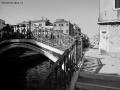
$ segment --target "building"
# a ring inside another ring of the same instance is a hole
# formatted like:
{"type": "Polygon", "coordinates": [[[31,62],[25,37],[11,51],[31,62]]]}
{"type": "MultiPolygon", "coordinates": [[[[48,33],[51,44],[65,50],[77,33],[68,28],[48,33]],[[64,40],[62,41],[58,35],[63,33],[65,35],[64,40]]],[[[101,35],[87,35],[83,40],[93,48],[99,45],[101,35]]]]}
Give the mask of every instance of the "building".
{"type": "Polygon", "coordinates": [[[6,26],[5,23],[5,21],[1,19],[0,20],[0,29],[1,29],[6,26]]]}
{"type": "Polygon", "coordinates": [[[2,38],[3,32],[3,27],[6,27],[5,21],[1,19],[0,20],[0,38],[2,38]]]}
{"type": "Polygon", "coordinates": [[[100,39],[99,46],[99,50],[101,54],[105,54],[111,52],[120,52],[120,0],[100,0],[99,15],[98,21],[99,29],[100,39]]]}
{"type": "Polygon", "coordinates": [[[80,36],[81,34],[81,29],[78,25],[74,24],[74,36],[80,36]]]}
{"type": "Polygon", "coordinates": [[[30,25],[31,29],[32,32],[35,28],[36,29],[37,26],[39,29],[45,29],[45,28],[49,29],[53,29],[53,26],[51,22],[47,19],[42,18],[41,20],[34,20],[24,21],[20,23],[17,23],[16,27],[15,25],[15,30],[18,26],[18,25],[22,28],[18,28],[20,29],[20,33],[21,31],[24,27],[22,27],[24,24],[26,31],[29,27],[29,23],[31,23],[31,27],[30,25]]]}
{"type": "Polygon", "coordinates": [[[59,32],[61,32],[65,34],[67,34],[73,36],[74,35],[73,31],[74,29],[74,25],[68,21],[67,21],[63,19],[57,19],[53,24],[53,30],[55,30],[59,32]]]}

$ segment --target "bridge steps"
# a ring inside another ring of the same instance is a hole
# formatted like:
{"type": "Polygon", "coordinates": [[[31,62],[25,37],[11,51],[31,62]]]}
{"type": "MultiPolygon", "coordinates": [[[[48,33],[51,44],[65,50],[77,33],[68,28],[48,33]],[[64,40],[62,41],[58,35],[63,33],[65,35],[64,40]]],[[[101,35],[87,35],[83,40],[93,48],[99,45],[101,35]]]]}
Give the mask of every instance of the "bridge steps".
{"type": "Polygon", "coordinates": [[[120,90],[120,77],[116,77],[111,75],[112,76],[108,75],[110,76],[105,75],[93,74],[91,73],[81,72],[79,75],[78,79],[76,83],[76,87],[75,85],[76,89],[75,90],[85,89],[86,90],[120,90]]]}
{"type": "Polygon", "coordinates": [[[93,72],[91,68],[94,68],[95,68],[95,66],[97,71],[97,68],[101,68],[100,66],[100,62],[97,62],[94,60],[88,63],[85,59],[84,62],[85,60],[84,64],[79,73],[79,75],[77,80],[75,84],[75,89],[73,90],[120,90],[120,76],[110,74],[96,73],[93,69],[93,72]],[[92,64],[90,63],[93,63],[94,64],[92,64]],[[95,63],[92,62],[94,61],[94,62],[95,63]],[[87,65],[85,64],[87,63],[87,65]],[[91,72],[90,70],[91,69],[91,72]],[[86,71],[87,70],[89,71],[86,71]]]}

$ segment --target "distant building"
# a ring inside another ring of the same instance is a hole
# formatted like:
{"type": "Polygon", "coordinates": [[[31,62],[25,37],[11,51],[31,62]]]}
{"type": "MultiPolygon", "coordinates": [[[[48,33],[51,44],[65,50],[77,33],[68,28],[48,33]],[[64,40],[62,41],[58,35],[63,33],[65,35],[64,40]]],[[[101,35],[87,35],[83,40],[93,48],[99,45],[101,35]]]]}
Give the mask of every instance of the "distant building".
{"type": "Polygon", "coordinates": [[[60,32],[73,36],[75,34],[73,33],[74,27],[73,29],[74,25],[73,24],[68,21],[67,21],[63,19],[57,19],[53,24],[53,30],[55,30],[59,32],[60,32]]]}
{"type": "Polygon", "coordinates": [[[74,31],[74,36],[80,36],[81,34],[81,29],[78,25],[74,24],[74,28],[73,33],[74,31]]]}
{"type": "Polygon", "coordinates": [[[5,21],[1,19],[0,20],[0,29],[1,29],[6,26],[5,23],[5,21]]]}
{"type": "Polygon", "coordinates": [[[100,53],[115,52],[120,52],[120,0],[100,0],[100,8],[98,21],[99,29],[100,36],[99,49],[100,53]]]}
{"type": "Polygon", "coordinates": [[[6,26],[5,21],[1,19],[0,20],[0,38],[2,38],[3,33],[3,29],[2,31],[3,27],[5,27],[6,26]]]}
{"type": "MultiPolygon", "coordinates": [[[[25,25],[25,29],[28,29],[29,27],[29,22],[31,22],[31,30],[34,30],[36,28],[34,27],[44,28],[45,30],[45,28],[49,29],[53,29],[53,26],[51,22],[47,19],[44,19],[40,20],[36,20],[28,21],[24,21],[20,23],[18,23],[16,24],[20,26],[25,25]]],[[[20,27],[20,29],[21,29],[21,28],[20,27]]]]}

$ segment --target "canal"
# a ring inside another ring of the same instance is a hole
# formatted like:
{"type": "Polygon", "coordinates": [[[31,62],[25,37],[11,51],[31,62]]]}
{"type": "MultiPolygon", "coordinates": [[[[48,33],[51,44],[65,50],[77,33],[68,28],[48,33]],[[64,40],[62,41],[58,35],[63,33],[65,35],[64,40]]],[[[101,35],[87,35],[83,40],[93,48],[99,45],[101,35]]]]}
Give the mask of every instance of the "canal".
{"type": "Polygon", "coordinates": [[[2,82],[1,84],[1,88],[4,88],[1,90],[9,90],[7,89],[12,90],[39,90],[41,86],[42,82],[42,78],[54,63],[55,62],[53,62],[46,57],[41,54],[37,53],[33,51],[22,49],[19,48],[19,51],[18,48],[16,53],[15,50],[11,50],[6,52],[6,54],[3,54],[1,58],[0,67],[1,74],[0,75],[0,81],[2,82]],[[18,56],[17,53],[19,52],[20,52],[18,56]],[[3,57],[4,55],[4,59],[3,57]]]}

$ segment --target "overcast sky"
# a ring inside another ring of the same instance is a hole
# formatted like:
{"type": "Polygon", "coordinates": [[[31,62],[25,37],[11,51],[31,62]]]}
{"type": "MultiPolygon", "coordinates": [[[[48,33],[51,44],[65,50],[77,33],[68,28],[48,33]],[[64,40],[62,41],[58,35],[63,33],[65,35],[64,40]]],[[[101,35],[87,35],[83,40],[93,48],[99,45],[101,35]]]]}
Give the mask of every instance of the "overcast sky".
{"type": "Polygon", "coordinates": [[[76,23],[81,29],[84,34],[86,34],[91,37],[98,33],[98,23],[97,25],[99,14],[99,0],[0,0],[0,19],[2,19],[6,21],[6,23],[11,24],[15,24],[24,21],[33,20],[37,20],[42,18],[42,15],[45,18],[49,19],[52,23],[57,19],[64,19],[71,22],[72,23],[76,23]],[[20,2],[20,4],[4,4],[1,2],[20,2]]]}

